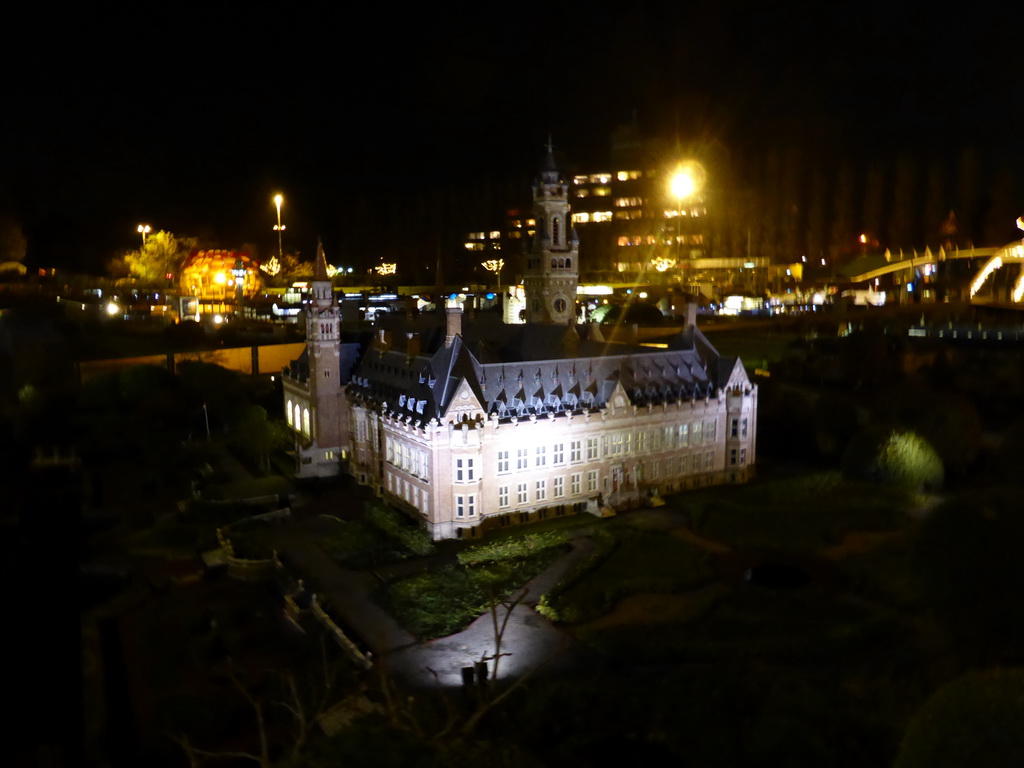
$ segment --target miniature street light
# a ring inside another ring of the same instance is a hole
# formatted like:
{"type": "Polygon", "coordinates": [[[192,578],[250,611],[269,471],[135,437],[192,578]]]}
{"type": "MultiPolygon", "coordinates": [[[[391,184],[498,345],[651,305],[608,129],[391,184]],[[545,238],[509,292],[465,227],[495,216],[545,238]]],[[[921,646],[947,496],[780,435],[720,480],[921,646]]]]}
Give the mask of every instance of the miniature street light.
{"type": "Polygon", "coordinates": [[[149,224],[139,224],[137,228],[137,232],[141,234],[143,249],[145,246],[147,235],[153,230],[149,224]]]}
{"type": "Polygon", "coordinates": [[[286,227],[281,222],[281,211],[283,200],[283,196],[280,194],[276,194],[273,199],[276,206],[277,216],[277,223],[273,228],[278,234],[279,251],[278,258],[283,261],[282,233],[286,227]]]}

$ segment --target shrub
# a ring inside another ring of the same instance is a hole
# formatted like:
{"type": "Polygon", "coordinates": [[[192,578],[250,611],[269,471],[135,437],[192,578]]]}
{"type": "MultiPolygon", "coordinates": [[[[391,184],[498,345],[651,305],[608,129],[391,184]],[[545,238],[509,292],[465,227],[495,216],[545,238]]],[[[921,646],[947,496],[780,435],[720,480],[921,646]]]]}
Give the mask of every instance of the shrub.
{"type": "Polygon", "coordinates": [[[428,533],[423,529],[411,526],[405,518],[398,511],[383,505],[374,504],[367,509],[366,519],[377,528],[391,538],[397,541],[411,553],[418,556],[426,556],[434,553],[434,545],[428,533]]]}
{"type": "Polygon", "coordinates": [[[559,531],[548,531],[518,536],[511,536],[470,547],[456,555],[460,565],[468,565],[514,559],[526,557],[545,549],[562,545],[566,540],[565,534],[559,531]]]}
{"type": "Polygon", "coordinates": [[[842,464],[844,476],[851,479],[920,490],[931,490],[941,487],[944,473],[942,461],[929,443],[914,432],[892,428],[872,428],[859,433],[850,443],[844,455],[842,464]]]}

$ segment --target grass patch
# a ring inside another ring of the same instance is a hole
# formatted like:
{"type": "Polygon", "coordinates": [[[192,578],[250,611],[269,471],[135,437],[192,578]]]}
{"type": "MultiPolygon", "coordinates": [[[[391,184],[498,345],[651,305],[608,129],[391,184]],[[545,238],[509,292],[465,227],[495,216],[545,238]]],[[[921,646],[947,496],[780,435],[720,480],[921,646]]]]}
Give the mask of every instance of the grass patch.
{"type": "Polygon", "coordinates": [[[364,518],[339,524],[317,542],[324,552],[347,567],[359,570],[363,570],[416,557],[426,556],[434,553],[434,546],[427,532],[416,526],[405,516],[395,509],[379,504],[368,504],[364,518]]]}
{"type": "Polygon", "coordinates": [[[492,601],[504,599],[550,565],[561,553],[558,548],[548,547],[529,556],[502,560],[464,567],[449,565],[397,581],[387,587],[383,601],[402,626],[421,639],[431,639],[449,635],[462,629],[487,610],[492,601]]]}
{"type": "Polygon", "coordinates": [[[547,597],[546,604],[563,621],[570,623],[584,622],[608,613],[619,599],[627,595],[643,592],[675,593],[707,583],[713,575],[708,554],[663,532],[651,532],[635,529],[622,528],[613,531],[614,545],[598,563],[592,563],[590,572],[563,590],[547,597]]]}
{"type": "Polygon", "coordinates": [[[713,496],[706,494],[692,501],[692,526],[695,533],[738,549],[763,549],[807,553],[838,543],[847,531],[877,531],[896,530],[907,526],[907,511],[913,507],[915,499],[902,490],[844,482],[834,473],[822,473],[806,477],[742,487],[731,493],[718,492],[713,496]]]}

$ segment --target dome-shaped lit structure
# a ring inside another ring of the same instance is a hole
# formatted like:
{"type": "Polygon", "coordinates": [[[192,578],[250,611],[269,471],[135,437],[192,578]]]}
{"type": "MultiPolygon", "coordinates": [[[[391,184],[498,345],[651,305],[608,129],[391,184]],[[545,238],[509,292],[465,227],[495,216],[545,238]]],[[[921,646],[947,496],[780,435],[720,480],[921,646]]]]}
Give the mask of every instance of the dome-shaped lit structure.
{"type": "Polygon", "coordinates": [[[215,250],[193,250],[184,262],[180,271],[180,287],[182,295],[198,297],[202,301],[215,301],[230,302],[255,296],[260,286],[260,276],[258,266],[246,253],[219,249],[215,250]]]}

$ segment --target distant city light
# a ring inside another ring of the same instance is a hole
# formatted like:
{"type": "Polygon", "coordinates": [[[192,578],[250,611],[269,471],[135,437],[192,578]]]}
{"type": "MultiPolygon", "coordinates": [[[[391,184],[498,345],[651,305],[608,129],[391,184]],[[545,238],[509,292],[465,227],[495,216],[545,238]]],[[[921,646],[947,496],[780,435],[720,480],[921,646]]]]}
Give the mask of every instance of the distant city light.
{"type": "Polygon", "coordinates": [[[375,267],[375,271],[381,276],[396,274],[397,264],[392,262],[385,262],[375,267]]]}
{"type": "Polygon", "coordinates": [[[106,306],[106,311],[108,315],[113,316],[119,313],[120,309],[118,305],[113,302],[109,302],[106,306]]]}

